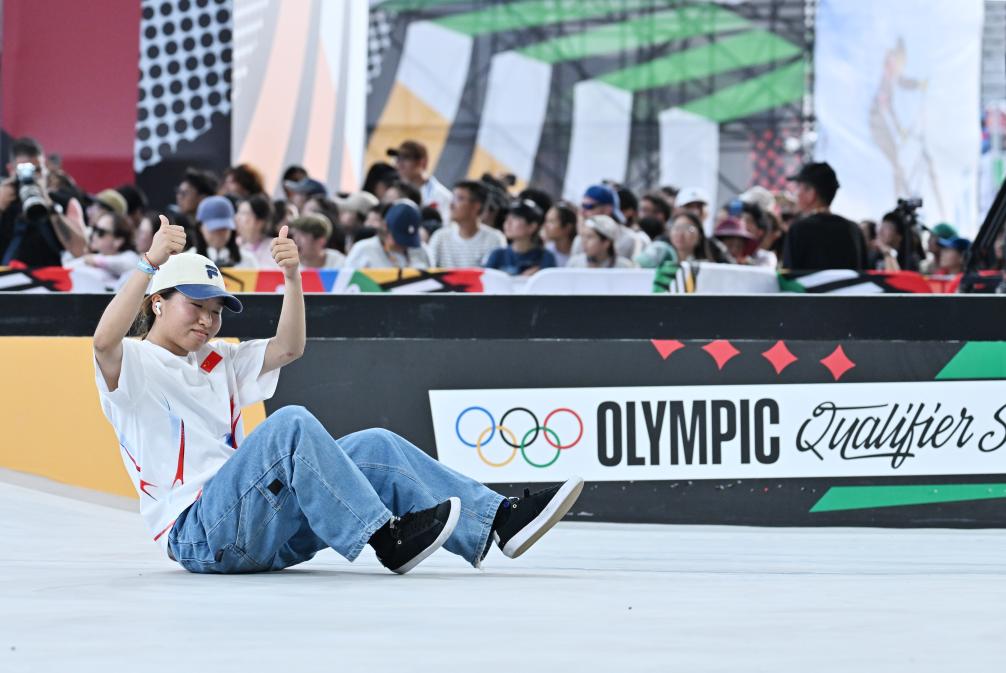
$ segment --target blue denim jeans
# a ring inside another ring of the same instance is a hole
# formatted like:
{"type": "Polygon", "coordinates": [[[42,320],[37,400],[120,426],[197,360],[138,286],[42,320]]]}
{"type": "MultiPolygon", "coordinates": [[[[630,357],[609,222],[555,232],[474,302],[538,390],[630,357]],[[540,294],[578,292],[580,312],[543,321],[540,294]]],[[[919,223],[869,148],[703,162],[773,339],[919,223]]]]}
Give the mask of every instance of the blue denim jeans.
{"type": "Polygon", "coordinates": [[[383,429],[363,430],[335,440],[307,409],[291,405],[275,412],[256,428],[204,488],[201,497],[178,517],[169,534],[169,549],[174,559],[188,571],[202,573],[234,573],[279,570],[311,559],[316,552],[329,546],[348,560],[354,561],[375,531],[393,517],[432,506],[454,495],[462,500],[461,520],[444,547],[476,566],[488,542],[492,522],[503,497],[477,482],[446,467],[398,435],[383,429]]]}

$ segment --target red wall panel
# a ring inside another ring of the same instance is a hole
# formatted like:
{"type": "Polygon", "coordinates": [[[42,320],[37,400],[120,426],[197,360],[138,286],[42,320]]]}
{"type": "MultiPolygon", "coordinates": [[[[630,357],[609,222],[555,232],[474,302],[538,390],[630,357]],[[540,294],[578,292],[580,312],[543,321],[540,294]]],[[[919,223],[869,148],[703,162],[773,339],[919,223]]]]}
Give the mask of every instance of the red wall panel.
{"type": "Polygon", "coordinates": [[[141,9],[139,0],[108,0],[100,2],[83,2],[79,0],[3,0],[3,62],[0,72],[3,129],[12,136],[30,135],[40,140],[46,152],[62,154],[66,170],[89,192],[134,180],[132,161],[137,102],[139,30],[141,9]]]}

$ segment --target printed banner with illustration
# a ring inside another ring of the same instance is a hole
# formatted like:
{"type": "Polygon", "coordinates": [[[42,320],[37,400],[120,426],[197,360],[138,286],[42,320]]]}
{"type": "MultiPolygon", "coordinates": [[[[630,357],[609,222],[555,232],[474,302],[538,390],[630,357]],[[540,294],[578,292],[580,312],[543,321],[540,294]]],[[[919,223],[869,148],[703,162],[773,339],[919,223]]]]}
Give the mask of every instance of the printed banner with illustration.
{"type": "Polygon", "coordinates": [[[925,3],[923,11],[915,0],[886,0],[882,3],[844,0],[823,0],[817,5],[814,96],[818,127],[817,158],[833,165],[842,184],[832,208],[849,218],[879,220],[884,213],[893,209],[899,197],[922,196],[924,220],[933,224],[943,221],[952,222],[964,236],[973,237],[978,228],[978,181],[980,134],[980,90],[983,8],[982,0],[925,3]]]}
{"type": "Polygon", "coordinates": [[[951,475],[1006,473],[1006,402],[1001,382],[959,382],[660,387],[429,391],[439,459],[448,466],[486,482],[550,482],[578,474],[589,481],[617,481],[951,475]]]}

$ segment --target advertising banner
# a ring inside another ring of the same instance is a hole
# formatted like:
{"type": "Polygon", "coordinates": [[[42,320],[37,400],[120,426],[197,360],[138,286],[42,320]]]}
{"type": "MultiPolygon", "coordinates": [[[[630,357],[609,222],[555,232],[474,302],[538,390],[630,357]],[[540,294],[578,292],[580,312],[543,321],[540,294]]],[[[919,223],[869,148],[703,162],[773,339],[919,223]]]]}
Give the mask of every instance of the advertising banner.
{"type": "Polygon", "coordinates": [[[818,126],[817,159],[831,162],[842,186],[833,205],[835,211],[854,219],[868,218],[876,220],[894,207],[898,198],[922,197],[925,220],[934,223],[949,220],[967,237],[978,231],[978,148],[980,144],[980,85],[983,7],[982,0],[925,3],[924,12],[914,0],[888,0],[882,3],[842,0],[824,0],[817,6],[814,97],[818,126]]]}
{"type": "Polygon", "coordinates": [[[430,391],[430,402],[439,459],[453,468],[487,482],[554,482],[576,474],[590,481],[694,479],[787,478],[982,474],[1006,471],[1006,397],[1001,382],[898,383],[596,388],[430,391]]]}

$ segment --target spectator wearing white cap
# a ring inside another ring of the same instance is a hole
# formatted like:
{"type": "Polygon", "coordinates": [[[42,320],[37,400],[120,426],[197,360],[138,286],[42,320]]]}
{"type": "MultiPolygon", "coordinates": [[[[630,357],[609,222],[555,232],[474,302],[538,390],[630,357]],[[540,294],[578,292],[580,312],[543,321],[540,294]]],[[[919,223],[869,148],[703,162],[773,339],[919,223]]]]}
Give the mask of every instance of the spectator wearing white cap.
{"type": "Polygon", "coordinates": [[[634,264],[628,259],[617,254],[615,241],[619,234],[619,225],[614,219],[606,215],[596,215],[585,220],[583,229],[580,237],[583,248],[583,252],[571,257],[566,268],[633,268],[634,264]]]}
{"type": "Polygon", "coordinates": [[[197,207],[196,219],[200,226],[201,239],[197,245],[197,253],[208,257],[219,267],[233,267],[256,268],[257,264],[254,257],[250,254],[242,252],[238,244],[235,220],[235,209],[228,198],[221,196],[210,196],[203,199],[197,207]]]}
{"type": "Polygon", "coordinates": [[[384,225],[376,235],[357,242],[350,251],[345,262],[345,268],[429,268],[430,264],[429,254],[421,242],[420,232],[421,214],[420,210],[411,200],[402,199],[392,204],[387,204],[382,208],[383,212],[384,225]]]}
{"type": "Polygon", "coordinates": [[[356,241],[358,233],[365,225],[367,215],[381,204],[379,200],[375,195],[365,191],[359,191],[344,196],[338,195],[332,199],[339,209],[339,219],[345,234],[346,242],[346,249],[351,252],[352,245],[356,241]]]}
{"type": "Polygon", "coordinates": [[[703,222],[704,226],[708,226],[710,198],[704,190],[698,187],[684,187],[678,193],[675,202],[676,208],[692,212],[703,222]]]}
{"type": "Polygon", "coordinates": [[[327,217],[319,213],[302,215],[290,221],[290,236],[294,241],[298,249],[301,265],[306,268],[325,269],[336,269],[343,268],[346,258],[341,252],[326,247],[332,232],[333,225],[327,217]]]}
{"type": "MultiPolygon", "coordinates": [[[[617,224],[617,231],[614,239],[616,252],[621,257],[630,259],[643,250],[650,242],[649,237],[643,232],[633,230],[624,224],[625,218],[620,208],[620,202],[617,191],[608,184],[598,184],[588,187],[581,200],[580,209],[584,219],[599,215],[605,215],[612,219],[617,224]]],[[[580,235],[573,242],[572,254],[576,255],[585,251],[580,235]]],[[[583,228],[579,233],[583,235],[583,228]]]]}

